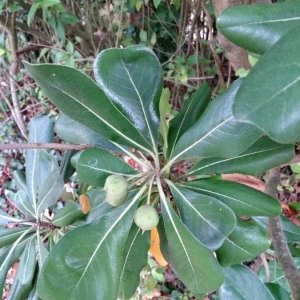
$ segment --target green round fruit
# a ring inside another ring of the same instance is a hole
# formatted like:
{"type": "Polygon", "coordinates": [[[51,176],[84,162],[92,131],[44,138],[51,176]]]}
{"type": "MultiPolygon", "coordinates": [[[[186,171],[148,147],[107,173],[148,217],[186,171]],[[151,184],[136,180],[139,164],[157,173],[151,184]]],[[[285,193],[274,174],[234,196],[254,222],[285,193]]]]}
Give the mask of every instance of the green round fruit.
{"type": "Polygon", "coordinates": [[[135,224],[144,231],[146,230],[150,230],[154,228],[158,225],[159,220],[159,216],[156,209],[153,206],[149,205],[143,205],[137,209],[134,219],[135,224]]]}
{"type": "Polygon", "coordinates": [[[106,202],[113,206],[119,206],[123,204],[126,200],[128,195],[128,184],[126,180],[123,176],[119,175],[111,175],[107,177],[105,184],[104,189],[106,192],[106,202]]]}

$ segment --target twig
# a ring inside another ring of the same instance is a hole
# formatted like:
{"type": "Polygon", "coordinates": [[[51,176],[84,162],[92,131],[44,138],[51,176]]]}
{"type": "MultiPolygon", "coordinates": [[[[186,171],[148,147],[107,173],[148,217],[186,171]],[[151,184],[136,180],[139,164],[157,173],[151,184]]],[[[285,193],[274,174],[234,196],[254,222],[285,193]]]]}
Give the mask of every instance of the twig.
{"type": "Polygon", "coordinates": [[[270,272],[269,265],[268,265],[266,257],[264,253],[263,252],[260,256],[261,259],[266,273],[266,282],[269,282],[270,280],[270,272]]]}
{"type": "Polygon", "coordinates": [[[69,144],[51,143],[13,143],[9,144],[0,144],[0,150],[15,149],[23,150],[24,149],[49,149],[68,150],[83,150],[95,147],[96,146],[90,145],[69,144]]]}
{"type": "Polygon", "coordinates": [[[222,72],[221,67],[221,63],[220,58],[216,52],[213,41],[213,30],[212,25],[213,23],[210,14],[207,9],[204,2],[202,0],[201,5],[201,7],[206,16],[207,21],[207,25],[209,29],[209,33],[210,47],[213,53],[214,58],[217,71],[219,79],[219,85],[222,90],[225,86],[225,81],[222,72]]]}
{"type": "Polygon", "coordinates": [[[17,74],[18,70],[18,61],[17,48],[18,50],[17,39],[15,21],[15,13],[11,13],[11,22],[3,24],[1,20],[1,22],[5,29],[7,33],[10,45],[12,58],[11,65],[9,69],[9,80],[11,95],[13,106],[10,106],[10,109],[12,109],[12,114],[14,118],[19,129],[24,137],[27,138],[26,127],[23,119],[20,110],[19,102],[17,92],[17,86],[14,78],[17,74]]]}
{"type": "MultiPolygon", "coordinates": [[[[281,266],[284,275],[290,288],[292,297],[293,300],[300,300],[300,276],[286,241],[283,231],[280,216],[275,217],[269,217],[268,231],[272,241],[277,259],[281,266]]],[[[280,167],[269,170],[269,180],[266,185],[265,193],[277,199],[277,186],[280,181],[280,167]]]]}

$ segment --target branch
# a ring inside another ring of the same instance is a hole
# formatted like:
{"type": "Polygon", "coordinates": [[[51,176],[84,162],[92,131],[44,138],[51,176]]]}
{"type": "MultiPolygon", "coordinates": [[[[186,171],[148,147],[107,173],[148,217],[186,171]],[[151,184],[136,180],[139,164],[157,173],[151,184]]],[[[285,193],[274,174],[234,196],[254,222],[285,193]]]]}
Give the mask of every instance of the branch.
{"type": "Polygon", "coordinates": [[[0,150],[16,149],[20,150],[25,149],[48,149],[67,150],[83,150],[95,147],[96,146],[90,145],[69,144],[51,143],[13,143],[9,144],[0,144],[0,150]]]}
{"type": "MultiPolygon", "coordinates": [[[[268,231],[273,243],[274,248],[276,256],[280,264],[285,277],[291,290],[292,300],[300,300],[300,284],[299,286],[300,279],[300,274],[299,274],[293,258],[287,244],[283,231],[280,216],[275,217],[269,217],[268,231]]],[[[277,199],[277,193],[276,195],[277,186],[280,181],[280,168],[275,168],[270,170],[269,174],[270,178],[266,185],[265,193],[277,199]]]]}
{"type": "Polygon", "coordinates": [[[19,129],[24,137],[26,138],[26,127],[21,114],[20,110],[19,101],[17,93],[17,87],[16,83],[14,79],[18,72],[18,58],[17,53],[18,47],[18,43],[15,24],[15,13],[11,13],[11,21],[3,23],[0,19],[2,25],[5,29],[7,33],[10,45],[11,52],[12,58],[11,64],[9,70],[9,80],[11,96],[12,102],[13,104],[11,108],[11,112],[19,129]]]}

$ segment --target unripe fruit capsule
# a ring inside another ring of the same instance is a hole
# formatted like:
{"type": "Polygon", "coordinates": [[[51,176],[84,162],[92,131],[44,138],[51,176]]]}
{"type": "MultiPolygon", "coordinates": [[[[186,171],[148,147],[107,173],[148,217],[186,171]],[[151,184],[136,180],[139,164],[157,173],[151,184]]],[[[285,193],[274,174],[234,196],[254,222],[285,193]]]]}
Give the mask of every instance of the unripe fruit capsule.
{"type": "Polygon", "coordinates": [[[126,200],[128,195],[128,184],[126,180],[123,176],[119,175],[111,175],[107,177],[104,188],[107,194],[106,195],[106,202],[113,206],[119,206],[123,204],[126,200]]]}
{"type": "Polygon", "coordinates": [[[134,221],[136,225],[142,229],[143,231],[147,230],[151,230],[157,226],[159,221],[159,217],[157,211],[153,206],[149,205],[142,205],[142,206],[138,208],[134,217],[134,221]]]}

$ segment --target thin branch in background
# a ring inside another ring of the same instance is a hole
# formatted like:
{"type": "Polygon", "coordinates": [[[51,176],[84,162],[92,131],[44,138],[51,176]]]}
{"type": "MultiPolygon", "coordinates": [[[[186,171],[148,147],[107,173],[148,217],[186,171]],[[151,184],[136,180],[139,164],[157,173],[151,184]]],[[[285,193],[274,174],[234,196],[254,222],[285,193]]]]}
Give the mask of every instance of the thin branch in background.
{"type": "MultiPolygon", "coordinates": [[[[18,54],[17,56],[18,44],[15,22],[15,13],[11,13],[11,20],[8,26],[4,27],[7,33],[10,45],[11,52],[12,58],[11,64],[9,70],[9,82],[12,101],[13,105],[9,105],[17,125],[23,136],[27,139],[26,128],[22,115],[20,111],[19,101],[17,93],[17,86],[15,82],[15,77],[18,73],[18,54]]],[[[10,101],[6,101],[7,103],[10,101]]]]}
{"type": "Polygon", "coordinates": [[[269,282],[270,280],[270,271],[268,263],[266,257],[264,253],[263,252],[260,256],[261,259],[265,270],[266,276],[266,282],[269,282]]]}
{"type": "MultiPolygon", "coordinates": [[[[284,235],[280,216],[275,217],[269,217],[268,232],[272,241],[274,248],[276,257],[278,260],[291,291],[291,295],[293,300],[300,300],[300,275],[298,271],[284,235]]],[[[265,193],[277,199],[277,187],[280,182],[280,168],[278,167],[270,170],[269,173],[269,179],[266,185],[265,193]]]]}
{"type": "Polygon", "coordinates": [[[119,35],[121,34],[122,36],[121,29],[122,23],[123,13],[125,0],[122,0],[121,4],[120,17],[118,27],[117,36],[115,44],[116,49],[118,47],[119,39],[119,35]]]}
{"type": "Polygon", "coordinates": [[[201,3],[201,7],[206,16],[207,21],[207,25],[209,29],[209,35],[210,47],[213,53],[214,58],[217,70],[217,75],[218,73],[219,80],[218,84],[221,89],[225,88],[225,81],[222,73],[221,66],[222,64],[218,55],[216,52],[213,41],[213,28],[212,24],[213,24],[210,14],[207,9],[204,2],[202,0],[201,3]]]}

